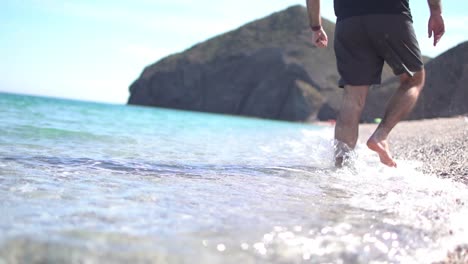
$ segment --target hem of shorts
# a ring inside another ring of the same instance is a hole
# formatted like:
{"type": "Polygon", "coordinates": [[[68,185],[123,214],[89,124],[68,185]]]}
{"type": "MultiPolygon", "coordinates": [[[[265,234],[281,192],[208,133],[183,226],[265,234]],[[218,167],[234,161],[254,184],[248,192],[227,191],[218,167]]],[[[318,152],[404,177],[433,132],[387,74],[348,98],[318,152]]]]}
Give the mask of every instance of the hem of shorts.
{"type": "Polygon", "coordinates": [[[394,75],[397,76],[401,75],[402,74],[406,73],[412,77],[416,73],[425,69],[424,65],[422,65],[419,69],[412,71],[414,70],[404,69],[400,71],[394,72],[394,75]]]}
{"type": "Polygon", "coordinates": [[[369,84],[347,84],[349,83],[342,84],[338,84],[339,89],[340,88],[344,88],[346,85],[355,86],[366,86],[379,85],[382,83],[380,82],[372,82],[369,84]]]}

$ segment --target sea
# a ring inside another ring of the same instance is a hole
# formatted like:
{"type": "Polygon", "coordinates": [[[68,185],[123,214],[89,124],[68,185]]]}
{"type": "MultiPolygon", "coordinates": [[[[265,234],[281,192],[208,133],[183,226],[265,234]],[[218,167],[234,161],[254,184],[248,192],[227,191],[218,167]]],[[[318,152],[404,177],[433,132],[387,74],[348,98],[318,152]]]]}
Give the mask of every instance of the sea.
{"type": "Polygon", "coordinates": [[[353,154],[353,163],[339,170],[333,166],[333,126],[285,122],[157,108],[108,104],[0,93],[0,263],[288,263],[430,263],[441,260],[458,245],[468,244],[468,186],[421,172],[421,163],[414,160],[398,160],[398,168],[388,168],[380,164],[377,156],[360,143],[353,154]]]}

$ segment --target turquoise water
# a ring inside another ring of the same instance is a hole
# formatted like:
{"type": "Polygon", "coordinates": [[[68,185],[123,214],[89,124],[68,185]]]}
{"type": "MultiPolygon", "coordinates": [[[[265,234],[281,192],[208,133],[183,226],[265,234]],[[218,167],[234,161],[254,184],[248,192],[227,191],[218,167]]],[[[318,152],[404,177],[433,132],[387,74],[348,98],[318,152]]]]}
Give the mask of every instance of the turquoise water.
{"type": "Polygon", "coordinates": [[[375,156],[359,143],[353,168],[333,169],[333,128],[327,127],[152,108],[102,104],[7,94],[0,94],[0,244],[0,263],[315,263],[427,263],[442,259],[453,246],[468,242],[465,225],[468,215],[466,186],[419,172],[415,161],[399,161],[399,169],[382,167],[375,156]]]}

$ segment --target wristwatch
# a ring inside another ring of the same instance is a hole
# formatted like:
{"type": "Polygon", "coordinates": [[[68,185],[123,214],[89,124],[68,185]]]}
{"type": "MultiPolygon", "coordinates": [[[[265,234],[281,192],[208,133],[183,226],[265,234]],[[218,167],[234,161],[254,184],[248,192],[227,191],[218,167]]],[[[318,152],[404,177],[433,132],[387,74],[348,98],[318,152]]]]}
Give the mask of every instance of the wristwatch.
{"type": "Polygon", "coordinates": [[[313,26],[311,25],[310,27],[313,32],[314,30],[314,32],[318,31],[322,29],[322,26],[321,25],[313,26]]]}

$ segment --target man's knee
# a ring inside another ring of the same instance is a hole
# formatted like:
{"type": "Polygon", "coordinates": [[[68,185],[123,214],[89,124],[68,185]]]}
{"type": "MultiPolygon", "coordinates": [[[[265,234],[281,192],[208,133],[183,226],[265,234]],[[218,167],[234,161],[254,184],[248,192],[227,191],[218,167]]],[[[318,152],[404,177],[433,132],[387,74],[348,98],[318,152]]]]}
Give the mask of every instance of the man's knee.
{"type": "Polygon", "coordinates": [[[360,111],[364,107],[366,100],[368,92],[369,87],[367,86],[347,86],[345,87],[344,96],[344,103],[349,109],[347,110],[351,110],[360,111]]]}
{"type": "Polygon", "coordinates": [[[423,89],[425,81],[425,71],[423,68],[422,70],[417,72],[412,76],[411,76],[407,74],[406,73],[400,76],[400,83],[401,83],[400,87],[404,89],[416,88],[420,91],[423,89]]]}

